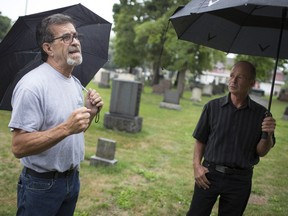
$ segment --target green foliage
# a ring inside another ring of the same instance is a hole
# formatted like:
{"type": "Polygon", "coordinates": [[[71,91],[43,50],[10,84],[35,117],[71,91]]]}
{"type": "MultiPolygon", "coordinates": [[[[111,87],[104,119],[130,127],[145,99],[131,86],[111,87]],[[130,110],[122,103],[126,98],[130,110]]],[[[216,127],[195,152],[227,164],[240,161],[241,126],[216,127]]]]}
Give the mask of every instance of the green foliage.
{"type": "Polygon", "coordinates": [[[178,71],[182,72],[188,70],[193,74],[198,74],[207,69],[211,69],[212,65],[218,61],[224,59],[225,53],[183,41],[179,41],[174,30],[169,22],[170,17],[178,6],[187,3],[187,1],[181,0],[152,0],[145,1],[141,4],[136,1],[119,1],[122,3],[114,5],[113,10],[115,13],[114,17],[116,37],[115,42],[115,53],[114,62],[120,67],[130,67],[143,66],[150,67],[153,71],[153,84],[158,84],[160,73],[159,67],[174,71],[178,71]]]}
{"type": "Polygon", "coordinates": [[[0,43],[1,41],[5,36],[11,27],[11,19],[5,16],[2,16],[1,13],[0,11],[0,43]]]}
{"type": "Polygon", "coordinates": [[[115,26],[114,30],[116,33],[116,37],[114,43],[114,50],[115,50],[113,58],[114,62],[118,67],[125,68],[130,68],[130,69],[139,65],[139,60],[140,56],[134,54],[137,53],[137,48],[134,44],[135,35],[134,28],[135,24],[136,26],[136,22],[133,17],[134,17],[133,10],[132,11],[133,6],[127,5],[119,9],[119,13],[115,14],[114,16],[115,22],[115,26]]]}

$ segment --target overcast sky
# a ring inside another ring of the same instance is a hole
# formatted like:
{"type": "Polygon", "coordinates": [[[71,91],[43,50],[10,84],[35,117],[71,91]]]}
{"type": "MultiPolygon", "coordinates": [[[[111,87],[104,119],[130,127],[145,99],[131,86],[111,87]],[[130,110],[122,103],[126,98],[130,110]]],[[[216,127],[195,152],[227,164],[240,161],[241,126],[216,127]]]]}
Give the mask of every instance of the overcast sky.
{"type": "Polygon", "coordinates": [[[58,8],[72,5],[80,3],[103,18],[112,23],[113,23],[113,14],[112,9],[114,4],[119,2],[119,0],[0,0],[0,10],[3,16],[9,17],[12,21],[16,21],[19,16],[22,16],[54,9],[58,8]]]}

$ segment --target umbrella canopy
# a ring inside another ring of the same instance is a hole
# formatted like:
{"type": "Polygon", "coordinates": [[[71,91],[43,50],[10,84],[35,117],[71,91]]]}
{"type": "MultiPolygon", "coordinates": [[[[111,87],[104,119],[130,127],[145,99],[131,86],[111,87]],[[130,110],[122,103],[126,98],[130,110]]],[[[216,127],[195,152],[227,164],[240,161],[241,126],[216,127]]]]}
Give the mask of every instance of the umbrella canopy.
{"type": "Polygon", "coordinates": [[[11,110],[11,97],[15,86],[20,79],[24,75],[32,69],[38,66],[42,63],[41,57],[41,53],[36,41],[36,26],[43,18],[56,13],[62,13],[70,16],[73,18],[77,31],[81,36],[81,44],[83,60],[82,64],[74,68],[73,74],[79,79],[83,86],[86,86],[91,80],[97,72],[108,60],[108,51],[111,27],[111,23],[97,15],[87,8],[80,4],[70,6],[48,11],[30,15],[19,17],[8,33],[0,44],[0,109],[7,110],[11,110]]]}
{"type": "Polygon", "coordinates": [[[276,73],[279,58],[288,58],[288,29],[287,14],[288,0],[197,0],[193,0],[186,5],[177,9],[170,19],[179,39],[190,41],[195,43],[213,48],[229,53],[234,53],[241,54],[276,58],[275,70],[273,75],[272,84],[268,109],[270,111],[276,73]]]}

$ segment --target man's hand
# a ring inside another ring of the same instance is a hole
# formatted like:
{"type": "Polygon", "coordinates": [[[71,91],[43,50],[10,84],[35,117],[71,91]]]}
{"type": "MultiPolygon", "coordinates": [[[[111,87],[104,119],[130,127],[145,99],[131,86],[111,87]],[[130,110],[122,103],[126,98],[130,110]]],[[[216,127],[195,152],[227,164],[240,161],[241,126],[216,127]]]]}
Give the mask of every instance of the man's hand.
{"type": "Polygon", "coordinates": [[[104,104],[104,103],[98,92],[96,92],[96,90],[89,89],[86,96],[85,104],[86,108],[90,109],[91,111],[90,113],[93,118],[102,108],[104,104]]]}
{"type": "Polygon", "coordinates": [[[272,135],[274,133],[276,126],[276,121],[272,116],[268,116],[266,117],[265,117],[262,123],[262,130],[263,132],[267,132],[269,134],[267,135],[272,135]]]}
{"type": "Polygon", "coordinates": [[[200,164],[197,165],[194,165],[194,173],[195,181],[196,185],[200,188],[203,188],[205,190],[209,188],[210,183],[206,177],[206,175],[204,175],[210,171],[205,167],[200,164]]]}
{"type": "Polygon", "coordinates": [[[65,124],[69,134],[74,134],[79,133],[84,131],[89,127],[90,119],[90,114],[91,110],[86,108],[87,107],[82,107],[73,111],[72,113],[66,121],[65,124]]]}

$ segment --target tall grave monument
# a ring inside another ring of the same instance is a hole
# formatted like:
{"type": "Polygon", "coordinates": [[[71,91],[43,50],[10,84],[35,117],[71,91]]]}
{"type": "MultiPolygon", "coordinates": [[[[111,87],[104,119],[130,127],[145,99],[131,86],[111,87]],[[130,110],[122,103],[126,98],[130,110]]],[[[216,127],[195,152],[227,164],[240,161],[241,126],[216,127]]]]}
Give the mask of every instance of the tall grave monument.
{"type": "Polygon", "coordinates": [[[109,129],[114,129],[127,132],[134,133],[141,131],[142,127],[142,123],[143,119],[138,116],[139,112],[140,102],[141,97],[142,83],[138,81],[119,79],[114,79],[112,83],[112,89],[110,103],[110,108],[108,113],[105,113],[104,120],[104,126],[109,129]]]}

